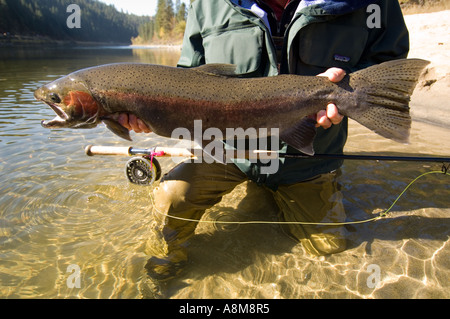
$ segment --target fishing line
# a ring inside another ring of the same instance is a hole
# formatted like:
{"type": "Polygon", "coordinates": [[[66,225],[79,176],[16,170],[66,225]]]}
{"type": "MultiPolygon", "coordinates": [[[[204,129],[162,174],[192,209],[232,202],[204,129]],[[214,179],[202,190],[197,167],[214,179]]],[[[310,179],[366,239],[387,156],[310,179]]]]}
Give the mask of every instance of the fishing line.
{"type": "Polygon", "coordinates": [[[166,217],[179,220],[190,222],[202,223],[215,224],[236,224],[241,225],[256,224],[260,224],[299,225],[333,226],[340,226],[366,223],[375,221],[384,217],[388,214],[409,188],[421,178],[428,175],[433,174],[442,174],[450,176],[449,170],[450,166],[447,166],[444,164],[441,171],[430,171],[422,174],[418,176],[410,182],[398,196],[387,210],[381,213],[374,217],[363,220],[356,221],[340,222],[318,222],[286,221],[229,221],[207,220],[202,220],[185,218],[171,215],[162,212],[157,209],[155,203],[152,192],[150,192],[150,196],[153,208],[159,214],[166,217]]]}

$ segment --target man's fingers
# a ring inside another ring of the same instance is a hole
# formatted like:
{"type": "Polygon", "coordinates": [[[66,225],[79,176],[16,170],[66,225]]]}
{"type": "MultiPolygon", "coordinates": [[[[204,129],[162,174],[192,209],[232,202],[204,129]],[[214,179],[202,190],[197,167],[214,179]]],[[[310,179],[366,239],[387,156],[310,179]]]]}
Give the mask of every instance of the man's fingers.
{"type": "Polygon", "coordinates": [[[128,119],[129,117],[129,124],[131,128],[131,129],[137,133],[141,133],[142,132],[140,128],[138,123],[137,122],[137,117],[132,114],[129,114],[128,119]]]}
{"type": "Polygon", "coordinates": [[[335,104],[328,104],[327,107],[326,114],[327,118],[331,121],[332,124],[338,124],[343,120],[344,116],[340,114],[335,104]]]}
{"type": "Polygon", "coordinates": [[[119,124],[128,129],[128,130],[132,130],[131,126],[129,124],[128,114],[126,113],[120,113],[118,119],[119,124]]]}
{"type": "Polygon", "coordinates": [[[151,133],[151,131],[143,121],[138,118],[137,121],[138,126],[141,131],[142,132],[147,133],[151,133]]]}
{"type": "Polygon", "coordinates": [[[345,77],[346,73],[343,69],[342,69],[334,67],[327,69],[326,71],[318,75],[319,76],[329,77],[328,78],[329,80],[333,82],[338,82],[342,80],[345,77]]]}
{"type": "Polygon", "coordinates": [[[326,129],[330,127],[331,127],[332,123],[328,117],[327,116],[327,111],[325,110],[320,110],[316,115],[316,123],[317,121],[316,127],[322,127],[326,129]]]}
{"type": "Polygon", "coordinates": [[[334,123],[334,125],[338,124],[343,120],[344,116],[340,114],[337,108],[334,104],[328,104],[326,110],[322,110],[317,113],[316,116],[316,123],[317,121],[316,127],[322,127],[325,129],[330,128],[334,123]]]}
{"type": "Polygon", "coordinates": [[[123,113],[119,114],[118,119],[119,124],[131,131],[132,130],[136,132],[137,133],[150,133],[152,132],[150,128],[140,119],[135,116],[136,115],[126,113],[123,113]]]}

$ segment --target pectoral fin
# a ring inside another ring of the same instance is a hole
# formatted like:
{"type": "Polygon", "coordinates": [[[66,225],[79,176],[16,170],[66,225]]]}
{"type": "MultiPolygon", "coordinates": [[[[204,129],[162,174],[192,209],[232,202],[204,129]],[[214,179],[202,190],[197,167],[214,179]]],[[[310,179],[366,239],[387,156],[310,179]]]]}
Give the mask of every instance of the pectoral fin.
{"type": "Polygon", "coordinates": [[[112,119],[107,118],[103,118],[102,120],[104,124],[105,124],[107,128],[120,137],[130,141],[132,141],[131,136],[130,138],[129,130],[123,126],[118,122],[112,119]]]}
{"type": "Polygon", "coordinates": [[[280,135],[281,140],[305,154],[312,156],[314,153],[313,142],[316,135],[316,123],[314,119],[307,117],[291,127],[282,131],[280,135]]]}

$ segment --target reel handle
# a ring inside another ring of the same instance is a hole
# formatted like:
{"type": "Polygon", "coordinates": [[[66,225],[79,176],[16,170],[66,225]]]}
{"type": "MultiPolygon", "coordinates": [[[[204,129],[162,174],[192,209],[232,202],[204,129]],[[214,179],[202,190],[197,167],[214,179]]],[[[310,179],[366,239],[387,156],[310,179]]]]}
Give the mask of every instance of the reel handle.
{"type": "Polygon", "coordinates": [[[86,155],[90,156],[99,155],[119,155],[128,156],[132,155],[130,151],[132,147],[123,147],[103,146],[99,146],[90,145],[86,146],[85,151],[86,155]]]}

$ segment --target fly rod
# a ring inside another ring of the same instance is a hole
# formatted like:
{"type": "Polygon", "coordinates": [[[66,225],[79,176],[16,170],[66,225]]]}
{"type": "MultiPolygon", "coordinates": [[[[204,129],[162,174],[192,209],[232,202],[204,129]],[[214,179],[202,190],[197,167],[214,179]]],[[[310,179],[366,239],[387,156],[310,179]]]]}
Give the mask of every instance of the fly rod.
{"type": "MultiPolygon", "coordinates": [[[[253,159],[255,158],[266,159],[285,158],[308,159],[331,159],[354,160],[383,161],[395,161],[418,162],[436,162],[443,163],[450,162],[450,157],[440,156],[396,156],[374,155],[339,154],[316,154],[311,156],[297,153],[280,153],[275,151],[257,150],[252,151],[244,151],[245,158],[253,159]]],[[[85,151],[88,156],[101,155],[111,155],[134,156],[142,155],[145,156],[168,157],[187,157],[196,158],[198,152],[182,148],[156,147],[147,149],[131,147],[97,146],[90,145],[85,148],[85,151]]],[[[226,155],[233,153],[227,158],[240,158],[233,155],[236,154],[240,155],[239,150],[237,152],[226,150],[226,155]]]]}
{"type": "Polygon", "coordinates": [[[418,162],[450,162],[450,157],[428,156],[395,156],[373,155],[364,155],[342,154],[316,154],[312,156],[305,155],[292,153],[286,153],[284,154],[279,154],[280,157],[289,158],[306,158],[329,159],[357,160],[376,161],[395,161],[418,162]]]}
{"type": "MultiPolygon", "coordinates": [[[[161,177],[161,166],[155,157],[176,157],[196,159],[203,155],[202,149],[194,149],[162,147],[144,148],[107,146],[99,146],[89,145],[85,148],[85,152],[88,156],[101,155],[110,155],[133,156],[126,164],[125,169],[125,174],[128,180],[132,183],[140,185],[151,185],[161,177]]],[[[449,167],[444,164],[450,162],[450,157],[434,156],[393,156],[371,155],[335,154],[317,154],[312,156],[295,153],[281,153],[273,151],[258,150],[252,151],[234,151],[227,150],[225,157],[228,160],[234,158],[261,159],[295,158],[302,159],[331,159],[354,160],[398,161],[421,162],[437,162],[444,163],[443,170],[446,173],[449,167]]]]}

